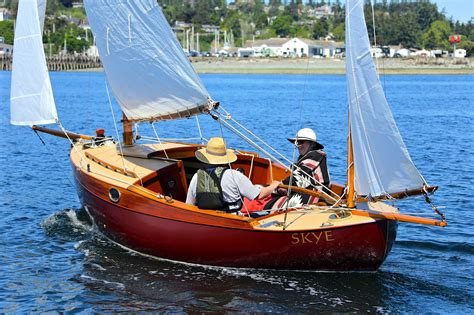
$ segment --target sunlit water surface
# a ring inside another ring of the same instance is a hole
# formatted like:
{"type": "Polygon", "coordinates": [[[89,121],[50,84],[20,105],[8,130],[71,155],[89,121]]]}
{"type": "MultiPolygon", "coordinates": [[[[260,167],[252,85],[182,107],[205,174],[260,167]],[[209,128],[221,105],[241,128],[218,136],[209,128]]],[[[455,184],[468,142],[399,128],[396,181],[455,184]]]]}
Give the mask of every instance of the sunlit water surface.
{"type": "MultiPolygon", "coordinates": [[[[379,271],[374,273],[311,273],[202,267],[156,260],[136,254],[111,243],[93,228],[76,195],[68,159],[68,142],[42,134],[46,147],[29,128],[9,125],[9,105],[10,72],[0,72],[0,212],[0,312],[94,311],[99,312],[137,311],[200,312],[339,312],[465,313],[474,311],[474,233],[472,227],[474,172],[474,91],[473,76],[387,76],[382,78],[387,97],[413,160],[429,183],[441,186],[433,201],[448,215],[449,227],[443,228],[400,223],[397,240],[389,257],[379,271]]],[[[345,77],[334,75],[201,75],[212,96],[240,122],[291,158],[294,151],[285,139],[305,125],[317,130],[319,140],[326,146],[332,180],[344,182],[347,123],[345,77]]],[[[91,135],[100,126],[115,135],[103,73],[51,73],[60,118],[66,129],[91,135]]],[[[182,121],[155,124],[161,138],[199,137],[195,117],[182,121]]],[[[431,216],[433,211],[420,197],[398,203],[403,212],[431,216]]],[[[200,117],[200,123],[206,138],[222,134],[219,126],[208,117],[200,117]]],[[[225,129],[224,135],[233,147],[249,148],[225,129]]],[[[140,126],[141,134],[154,135],[147,123],[140,126]]]]}

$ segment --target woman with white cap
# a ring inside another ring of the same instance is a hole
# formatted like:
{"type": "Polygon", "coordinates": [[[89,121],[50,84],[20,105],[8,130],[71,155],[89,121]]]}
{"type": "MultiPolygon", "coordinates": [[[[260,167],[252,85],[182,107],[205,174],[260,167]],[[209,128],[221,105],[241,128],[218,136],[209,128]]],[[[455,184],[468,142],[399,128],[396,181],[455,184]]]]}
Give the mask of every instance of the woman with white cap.
{"type": "MultiPolygon", "coordinates": [[[[326,154],[323,150],[324,146],[317,141],[316,133],[311,128],[304,128],[298,131],[296,137],[287,139],[298,147],[299,156],[294,167],[293,175],[288,177],[282,181],[284,185],[296,186],[308,189],[322,190],[327,191],[327,187],[329,187],[330,181],[327,165],[326,154]]],[[[277,195],[265,205],[265,209],[279,209],[287,206],[291,207],[300,206],[306,204],[316,203],[319,198],[297,193],[291,193],[288,200],[288,192],[283,189],[279,189],[277,195]]]]}
{"type": "Polygon", "coordinates": [[[272,193],[281,182],[273,181],[271,185],[264,187],[253,184],[245,175],[238,171],[227,166],[238,159],[233,150],[227,149],[222,138],[217,137],[210,139],[206,147],[196,151],[195,155],[198,160],[207,164],[207,167],[199,170],[193,177],[190,183],[187,196],[186,203],[196,205],[200,208],[205,209],[212,209],[225,211],[230,213],[239,211],[242,207],[243,196],[251,200],[264,198],[272,193]]]}

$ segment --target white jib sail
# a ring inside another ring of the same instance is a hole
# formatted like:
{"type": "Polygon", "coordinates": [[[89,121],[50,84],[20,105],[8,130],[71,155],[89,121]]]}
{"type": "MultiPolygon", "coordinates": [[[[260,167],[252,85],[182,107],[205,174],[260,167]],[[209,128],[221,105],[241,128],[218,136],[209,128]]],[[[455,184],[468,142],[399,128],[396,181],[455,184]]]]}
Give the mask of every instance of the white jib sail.
{"type": "MultiPolygon", "coordinates": [[[[21,0],[19,4],[15,31],[13,65],[12,69],[11,92],[10,104],[11,108],[11,123],[17,125],[23,125],[46,124],[56,123],[58,119],[48,71],[45,58],[42,38],[41,23],[38,10],[38,0],[21,0]]],[[[44,19],[44,11],[42,14],[44,19]]]]}
{"type": "Polygon", "coordinates": [[[353,148],[355,175],[355,190],[358,195],[369,195],[373,197],[413,189],[421,188],[425,182],[413,163],[397,127],[386,99],[371,56],[370,45],[363,10],[364,0],[346,0],[346,69],[350,122],[353,148]]]}
{"type": "Polygon", "coordinates": [[[89,22],[93,31],[108,81],[118,102],[128,119],[133,120],[147,120],[186,117],[200,112],[201,107],[207,104],[209,95],[187,58],[155,0],[84,0],[89,22]]]}

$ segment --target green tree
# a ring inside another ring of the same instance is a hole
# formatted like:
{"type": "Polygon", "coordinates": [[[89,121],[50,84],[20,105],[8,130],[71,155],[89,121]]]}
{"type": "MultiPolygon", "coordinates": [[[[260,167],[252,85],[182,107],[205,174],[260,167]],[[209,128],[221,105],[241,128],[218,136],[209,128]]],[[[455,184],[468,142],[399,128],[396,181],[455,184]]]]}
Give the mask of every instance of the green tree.
{"type": "Polygon", "coordinates": [[[422,39],[423,46],[428,49],[439,48],[448,49],[450,46],[449,41],[449,37],[452,33],[452,31],[448,21],[438,20],[433,22],[428,30],[423,34],[422,39]]]}
{"type": "Polygon", "coordinates": [[[315,39],[319,39],[328,35],[329,29],[329,25],[327,20],[325,17],[321,17],[323,18],[318,19],[314,25],[312,31],[312,37],[315,39]]]}
{"type": "Polygon", "coordinates": [[[5,38],[4,39],[6,44],[13,44],[14,36],[14,25],[13,21],[9,20],[5,20],[7,21],[0,21],[0,36],[5,38]]]}
{"type": "Polygon", "coordinates": [[[335,40],[340,41],[344,41],[345,39],[345,24],[343,23],[341,24],[340,24],[336,27],[332,29],[332,32],[335,38],[335,40]]]}
{"type": "Polygon", "coordinates": [[[291,26],[293,22],[292,16],[284,15],[276,18],[273,22],[271,26],[271,27],[275,32],[278,36],[284,37],[290,34],[291,26]]]}
{"type": "Polygon", "coordinates": [[[474,42],[466,38],[468,37],[462,36],[461,35],[461,40],[459,44],[458,43],[457,48],[464,49],[465,49],[468,56],[470,56],[474,54],[474,42]]]}

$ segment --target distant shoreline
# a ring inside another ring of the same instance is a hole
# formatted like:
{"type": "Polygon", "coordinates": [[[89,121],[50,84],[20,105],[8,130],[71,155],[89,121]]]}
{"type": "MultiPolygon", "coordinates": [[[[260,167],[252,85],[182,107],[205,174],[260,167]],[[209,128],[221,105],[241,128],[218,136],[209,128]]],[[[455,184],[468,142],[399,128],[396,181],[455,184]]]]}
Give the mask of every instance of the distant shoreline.
{"type": "MultiPolygon", "coordinates": [[[[194,67],[198,73],[207,74],[329,74],[340,75],[345,74],[345,59],[297,59],[275,58],[243,58],[239,59],[233,58],[196,58],[191,60],[194,67]]],[[[443,58],[436,59],[430,58],[412,58],[388,59],[384,58],[377,60],[379,73],[383,75],[402,74],[419,75],[432,74],[474,74],[474,58],[465,58],[461,59],[443,58]]],[[[93,69],[85,69],[80,71],[102,71],[102,67],[93,69]]]]}

